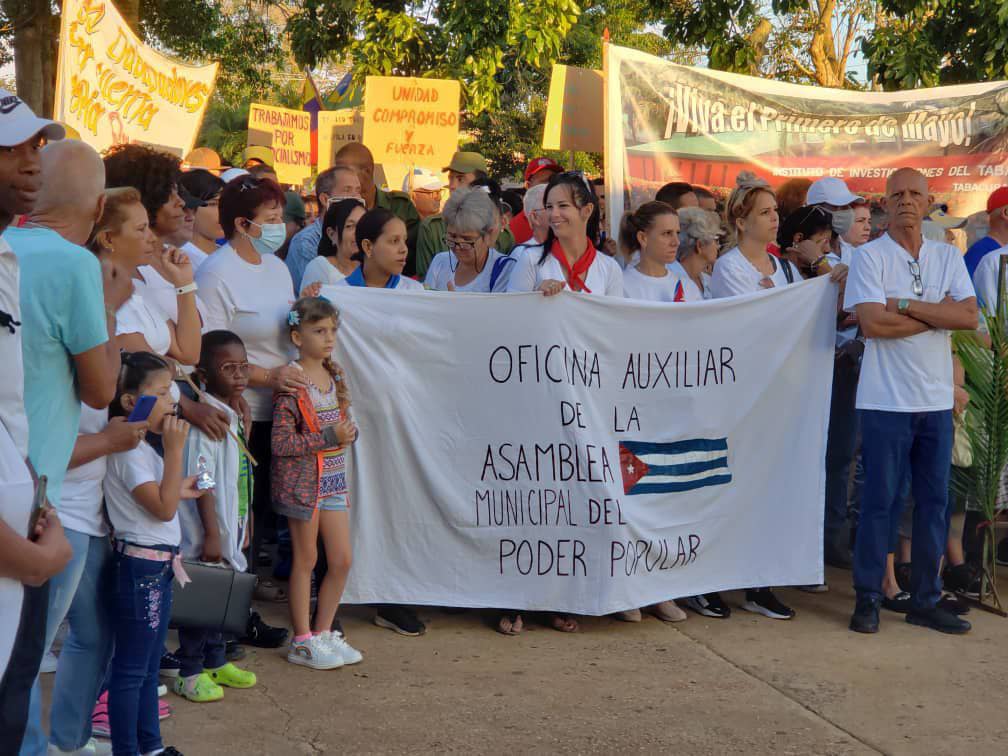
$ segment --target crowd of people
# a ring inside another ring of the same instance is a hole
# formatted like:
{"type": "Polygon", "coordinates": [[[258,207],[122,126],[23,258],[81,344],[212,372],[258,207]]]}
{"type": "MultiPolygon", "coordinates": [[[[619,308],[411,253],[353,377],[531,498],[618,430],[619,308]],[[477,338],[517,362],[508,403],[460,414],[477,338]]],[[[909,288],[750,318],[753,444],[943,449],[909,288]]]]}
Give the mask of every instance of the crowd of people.
{"type": "MultiPolygon", "coordinates": [[[[177,755],[162,743],[159,724],[172,708],[158,696],[161,678],[190,702],[211,702],[257,684],[256,673],[239,666],[246,645],[287,648],[288,662],[319,671],[361,662],[336,617],[352,561],[345,452],[359,437],[343,368],[332,359],[341,314],[320,290],[327,285],[432,291],[578,293],[676,303],[747,295],[827,275],[837,287],[837,337],[825,467],[824,552],[826,564],[852,570],[857,598],[850,629],[877,633],[881,608],[946,633],[968,632],[966,596],[977,595],[975,527],[953,532],[949,487],[954,430],[967,400],[949,332],[978,329],[978,303],[996,302],[996,263],[1008,243],[1008,187],[991,194],[988,231],[974,256],[976,291],[962,251],[946,242],[944,231],[963,221],[932,205],[925,176],[910,168],[893,171],[880,202],[856,195],[838,178],[771,185],[746,173],[727,196],[681,182],[665,185],[622,217],[616,239],[606,234],[604,184],[542,156],[528,162],[524,191],[502,191],[479,152],[459,151],[445,168],[447,187],[431,172],[415,172],[399,192],[377,186],[371,152],[359,142],[344,145],[307,198],[278,186],[269,149],[250,148],[243,167],[225,167],[207,147],[180,159],[142,145],[117,146],[102,156],[3,91],[8,107],[0,115],[0,353],[8,378],[0,388],[0,584],[5,620],[0,630],[0,752],[177,755]],[[186,583],[184,559],[263,574],[256,596],[289,605],[291,630],[269,626],[253,611],[240,638],[196,627],[178,627],[178,649],[166,648],[174,580],[186,583]],[[63,623],[69,627],[59,656],[46,734],[38,678],[40,664],[63,623]],[[942,238],[931,239],[927,223],[938,224],[942,238]]],[[[645,611],[669,622],[685,620],[685,608],[710,618],[729,618],[732,608],[721,594],[679,596],[618,615],[637,622],[645,611]]],[[[795,616],[770,585],[746,588],[742,609],[782,621],[795,616]]],[[[377,606],[375,624],[411,637],[427,630],[412,607],[377,606]]],[[[521,612],[501,610],[497,630],[514,635],[525,627],[521,612]]],[[[577,631],[577,617],[554,615],[553,628],[577,631]]]]}

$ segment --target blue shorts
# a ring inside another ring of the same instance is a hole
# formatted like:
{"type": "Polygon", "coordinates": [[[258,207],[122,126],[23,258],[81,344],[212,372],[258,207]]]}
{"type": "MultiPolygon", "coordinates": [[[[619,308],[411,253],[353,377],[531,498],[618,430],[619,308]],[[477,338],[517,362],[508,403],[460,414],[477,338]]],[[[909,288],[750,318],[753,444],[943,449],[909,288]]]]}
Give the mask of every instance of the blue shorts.
{"type": "Polygon", "coordinates": [[[321,500],[318,505],[319,511],[335,511],[339,512],[348,510],[347,494],[337,494],[321,500]]]}

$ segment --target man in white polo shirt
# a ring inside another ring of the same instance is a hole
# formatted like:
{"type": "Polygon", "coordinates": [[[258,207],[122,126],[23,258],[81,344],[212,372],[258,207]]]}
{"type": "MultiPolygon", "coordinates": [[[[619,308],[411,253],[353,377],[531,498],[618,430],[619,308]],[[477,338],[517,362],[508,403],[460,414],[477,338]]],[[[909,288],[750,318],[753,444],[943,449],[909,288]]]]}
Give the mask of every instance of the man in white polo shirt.
{"type": "Polygon", "coordinates": [[[941,594],[939,570],[949,527],[948,493],[952,443],[953,376],[950,331],[976,329],[978,319],[976,298],[960,252],[952,246],[923,239],[921,225],[930,203],[926,178],[915,169],[903,168],[892,174],[887,181],[885,205],[889,218],[889,232],[861,247],[852,260],[845,294],[844,309],[855,311],[867,341],[855,403],[860,412],[865,485],[854,553],[853,575],[857,601],[849,628],[864,633],[878,632],[883,579],[893,524],[899,519],[903,503],[900,492],[909,474],[915,503],[912,544],[911,606],[906,622],[950,633],[966,633],[971,624],[935,606],[941,594]]]}

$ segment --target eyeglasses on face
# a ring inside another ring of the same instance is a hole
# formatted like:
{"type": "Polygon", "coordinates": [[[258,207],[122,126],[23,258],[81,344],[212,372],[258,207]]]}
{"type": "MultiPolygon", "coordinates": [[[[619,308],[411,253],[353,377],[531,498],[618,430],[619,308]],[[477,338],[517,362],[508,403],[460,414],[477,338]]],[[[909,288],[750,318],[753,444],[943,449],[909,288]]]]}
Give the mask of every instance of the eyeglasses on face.
{"type": "Polygon", "coordinates": [[[475,250],[479,237],[472,239],[463,239],[455,237],[446,237],[446,243],[450,251],[454,251],[458,250],[465,251],[471,251],[475,250]]]}
{"type": "Polygon", "coordinates": [[[224,375],[231,378],[236,378],[250,375],[251,365],[246,361],[244,362],[229,362],[221,363],[218,370],[224,375]]]}

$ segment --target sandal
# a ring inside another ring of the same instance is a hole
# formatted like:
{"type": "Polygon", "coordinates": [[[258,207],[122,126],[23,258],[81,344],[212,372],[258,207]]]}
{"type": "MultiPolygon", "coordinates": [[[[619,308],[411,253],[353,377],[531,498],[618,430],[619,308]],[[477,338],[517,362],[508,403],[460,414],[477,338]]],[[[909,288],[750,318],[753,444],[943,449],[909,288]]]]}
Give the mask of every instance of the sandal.
{"type": "Polygon", "coordinates": [[[256,587],[254,594],[255,599],[263,601],[280,602],[286,602],[288,598],[286,589],[270,579],[260,579],[256,587]]]}
{"type": "Polygon", "coordinates": [[[561,614],[553,614],[551,620],[551,626],[556,630],[560,632],[571,633],[579,631],[579,625],[577,619],[571,615],[561,614]]]}
{"type": "Polygon", "coordinates": [[[511,636],[519,635],[524,630],[523,621],[521,615],[517,613],[502,613],[499,618],[496,628],[499,633],[511,636]]]}

